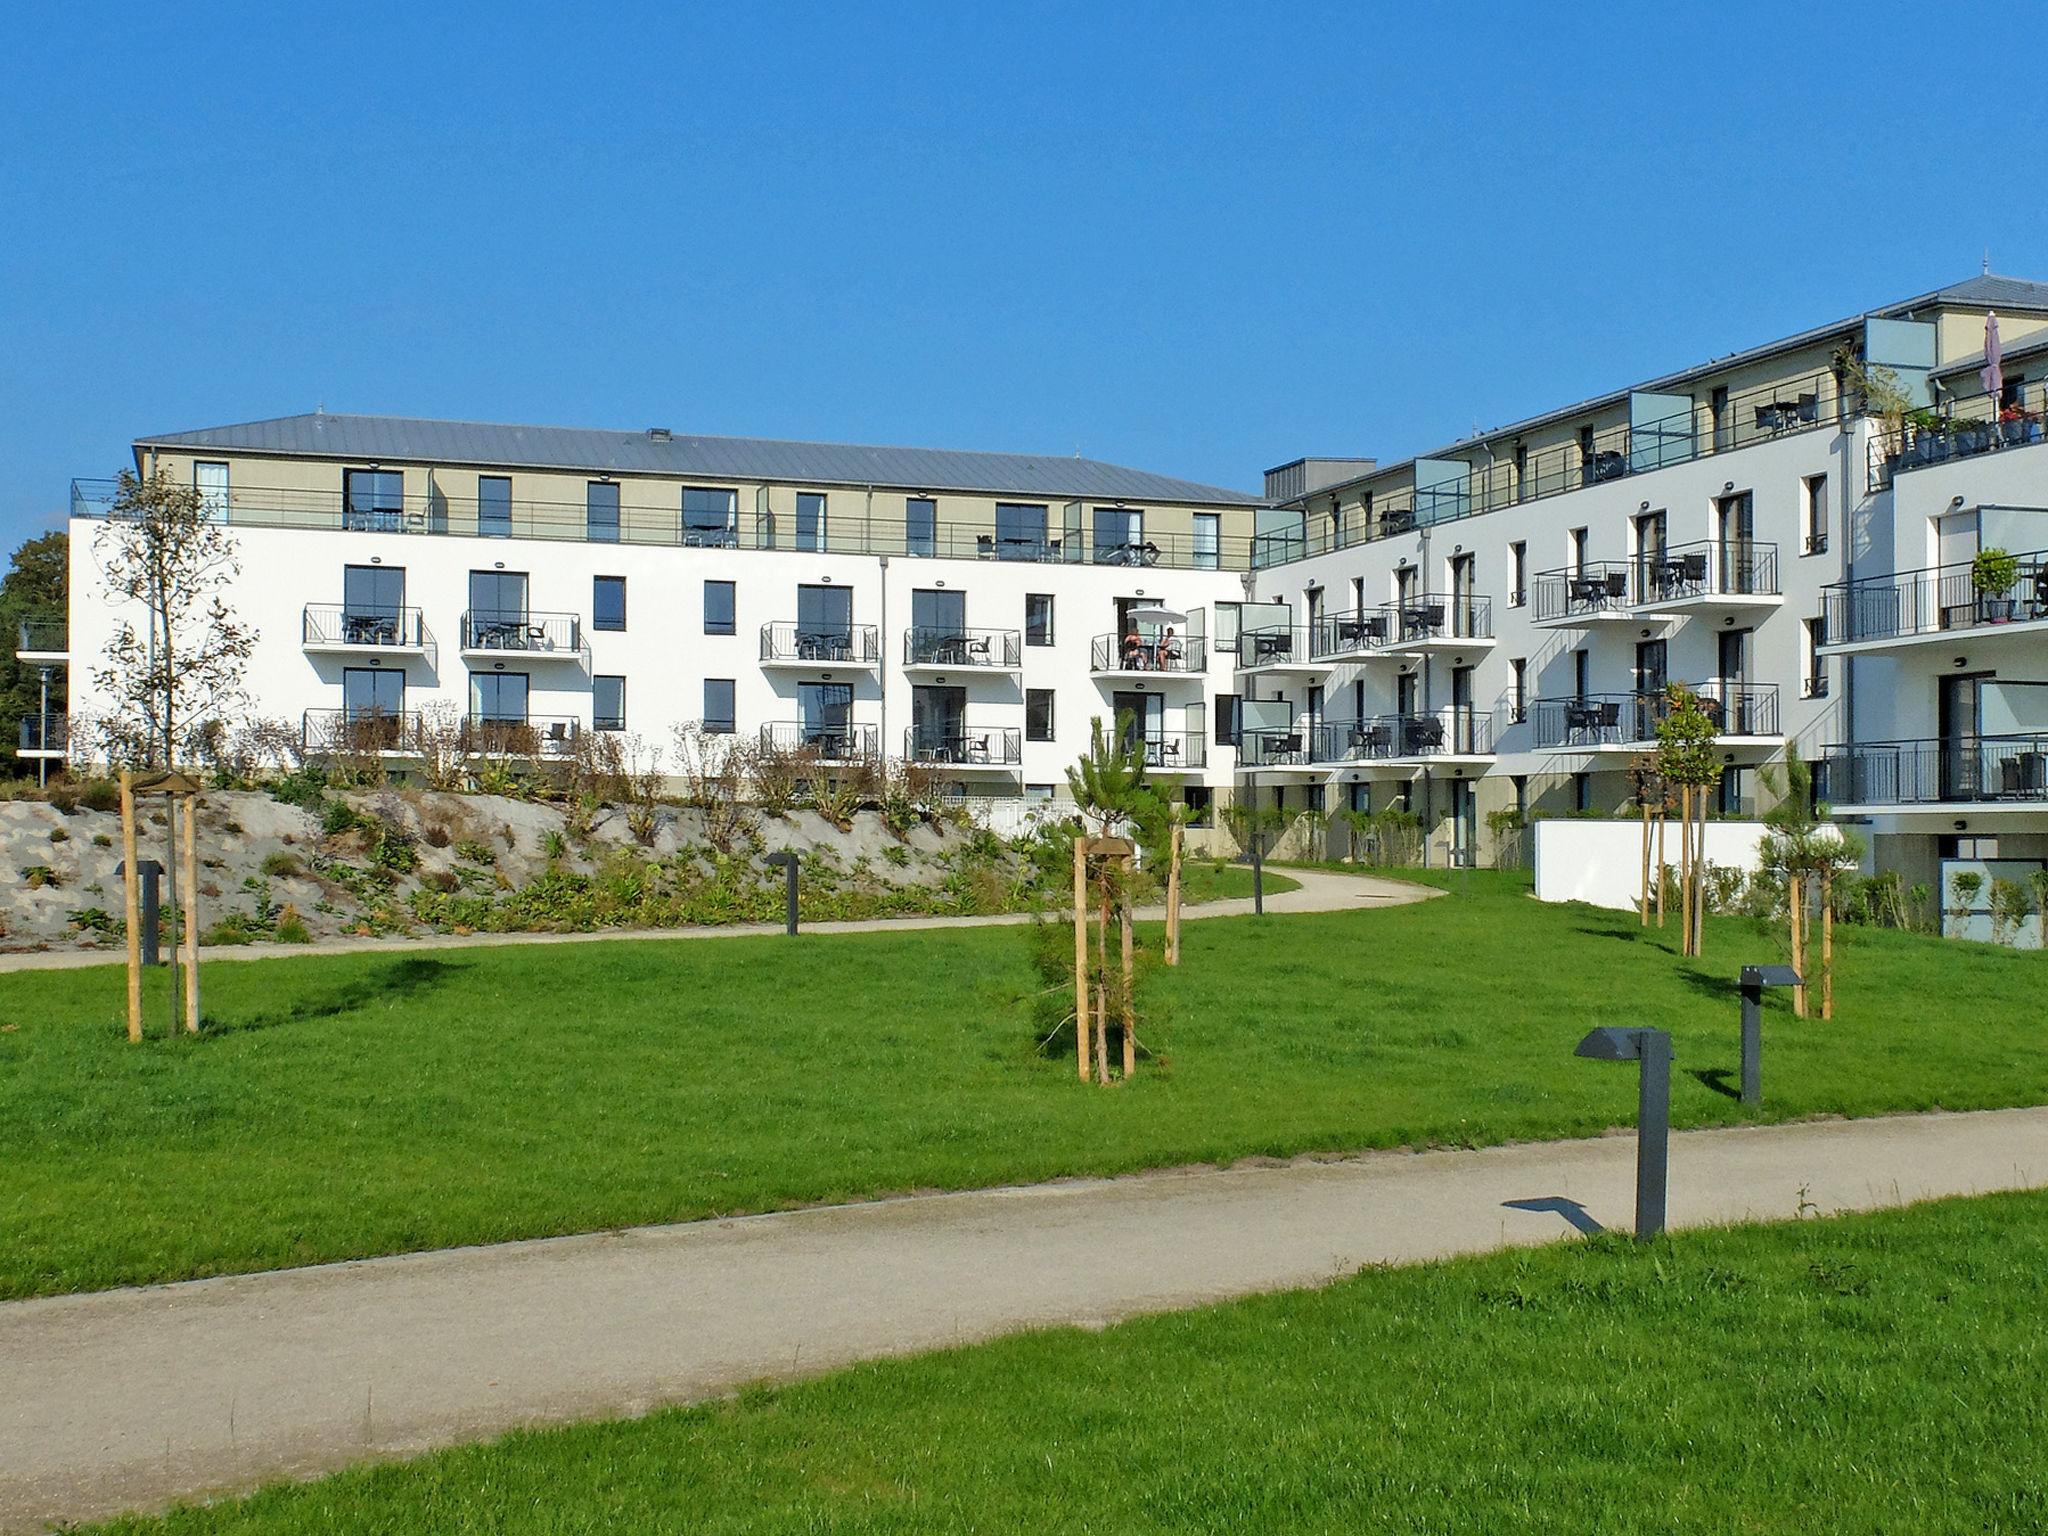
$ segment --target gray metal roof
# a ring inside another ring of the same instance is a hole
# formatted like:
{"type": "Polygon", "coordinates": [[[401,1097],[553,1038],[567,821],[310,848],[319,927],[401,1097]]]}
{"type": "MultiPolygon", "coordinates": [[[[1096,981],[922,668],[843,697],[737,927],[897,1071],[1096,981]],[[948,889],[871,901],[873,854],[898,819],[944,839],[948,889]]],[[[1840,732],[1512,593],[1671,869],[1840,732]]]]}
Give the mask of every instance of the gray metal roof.
{"type": "MultiPolygon", "coordinates": [[[[1615,390],[1484,431],[1416,457],[1457,458],[1474,451],[1482,445],[1623,403],[1632,393],[1666,391],[1708,374],[1717,373],[1857,330],[1870,317],[1893,318],[1926,309],[1950,306],[2048,312],[2048,283],[1982,273],[1958,283],[1703,363],[1622,389],[1615,390]]],[[[1337,484],[1321,487],[1312,495],[1323,496],[1376,480],[1413,466],[1413,457],[1387,463],[1337,484]]],[[[1945,375],[1950,371],[1946,364],[1935,372],[1945,375]]]]}
{"type": "Polygon", "coordinates": [[[1045,498],[1087,498],[1242,506],[1264,504],[1253,495],[1078,457],[853,445],[574,428],[510,425],[316,412],[230,426],[137,438],[136,445],[385,463],[421,463],[757,481],[788,485],[873,486],[910,491],[983,492],[1045,498]]]}

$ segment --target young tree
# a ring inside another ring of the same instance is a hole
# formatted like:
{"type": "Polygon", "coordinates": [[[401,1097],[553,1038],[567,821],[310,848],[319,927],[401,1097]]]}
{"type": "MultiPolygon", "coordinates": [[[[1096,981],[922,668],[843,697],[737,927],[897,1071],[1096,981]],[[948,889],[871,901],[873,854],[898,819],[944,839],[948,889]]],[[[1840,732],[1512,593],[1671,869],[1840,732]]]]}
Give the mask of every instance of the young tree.
{"type": "MultiPolygon", "coordinates": [[[[43,703],[43,677],[37,664],[19,662],[15,656],[18,628],[25,621],[61,618],[67,607],[68,537],[58,530],[26,541],[15,550],[9,570],[0,582],[0,718],[11,727],[14,720],[39,714],[43,703]]],[[[61,677],[53,678],[54,708],[61,709],[65,700],[61,677]]],[[[12,759],[16,747],[13,737],[0,737],[0,752],[12,759]]]]}
{"type": "Polygon", "coordinates": [[[1701,706],[1698,697],[1683,684],[1673,683],[1668,690],[1669,708],[1657,727],[1656,770],[1667,783],[1678,786],[1680,793],[1680,823],[1681,953],[1696,956],[1702,952],[1704,929],[1705,860],[1704,849],[1707,792],[1719,782],[1722,770],[1717,751],[1717,727],[1701,706]]]}
{"type": "Polygon", "coordinates": [[[139,631],[129,612],[121,612],[93,681],[108,710],[102,725],[107,753],[140,764],[171,767],[188,755],[193,727],[231,714],[242,701],[242,673],[258,633],[237,620],[223,593],[240,570],[229,528],[210,519],[200,491],[175,482],[166,470],[142,477],[123,470],[111,510],[96,539],[95,551],[109,597],[141,608],[145,626],[139,631]]]}

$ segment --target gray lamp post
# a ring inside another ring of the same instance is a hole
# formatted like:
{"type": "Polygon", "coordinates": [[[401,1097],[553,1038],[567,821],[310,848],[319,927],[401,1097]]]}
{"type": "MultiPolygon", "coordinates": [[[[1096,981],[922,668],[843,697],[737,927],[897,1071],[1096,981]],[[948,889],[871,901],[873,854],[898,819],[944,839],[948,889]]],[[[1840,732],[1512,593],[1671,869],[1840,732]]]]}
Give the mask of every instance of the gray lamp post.
{"type": "Polygon", "coordinates": [[[1739,976],[1741,1000],[1741,1080],[1740,1101],[1746,1105],[1758,1105],[1761,1099],[1761,1013],[1764,988],[1771,986],[1799,986],[1801,978],[1791,967],[1780,965],[1756,966],[1742,966],[1739,976]]]}
{"type": "Polygon", "coordinates": [[[1574,1054],[1588,1059],[1639,1062],[1638,1154],[1635,1231],[1637,1241],[1648,1241],[1664,1231],[1667,1203],[1671,1042],[1667,1032],[1651,1028],[1602,1027],[1594,1029],[1579,1042],[1574,1054]]]}
{"type": "Polygon", "coordinates": [[[767,855],[765,863],[780,866],[785,870],[786,884],[786,934],[792,936],[798,934],[798,883],[799,861],[798,855],[790,850],[767,855]]]}

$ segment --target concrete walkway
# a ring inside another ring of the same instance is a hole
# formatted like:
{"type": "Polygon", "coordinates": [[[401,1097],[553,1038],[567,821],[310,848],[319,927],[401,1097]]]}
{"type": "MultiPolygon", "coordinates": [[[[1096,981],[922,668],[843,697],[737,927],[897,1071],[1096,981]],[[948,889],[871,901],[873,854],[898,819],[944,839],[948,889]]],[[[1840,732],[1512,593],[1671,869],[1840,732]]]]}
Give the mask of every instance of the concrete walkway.
{"type": "MultiPolygon", "coordinates": [[[[0,1306],[0,1528],[29,1529],[488,1436],[522,1424],[632,1414],[767,1378],[785,1378],[1037,1326],[1086,1323],[1329,1280],[1371,1263],[1408,1262],[1556,1239],[1598,1224],[1626,1228],[1633,1207],[1633,1137],[1170,1173],[928,1197],[452,1251],[0,1306]]],[[[1674,1138],[1670,1211],[1675,1227],[1886,1206],[1942,1195],[2048,1185],[2048,1108],[1691,1132],[1674,1138]]]]}
{"type": "MultiPolygon", "coordinates": [[[[694,940],[783,934],[781,923],[661,929],[622,929],[567,933],[504,933],[396,938],[333,939],[307,945],[209,946],[202,951],[202,964],[321,954],[394,953],[516,945],[658,940],[694,940]]],[[[1264,905],[1268,914],[1319,912],[1402,905],[1445,895],[1441,889],[1370,876],[1299,868],[1274,871],[1297,883],[1298,890],[1268,893],[1264,905]]],[[[859,933],[1026,924],[1034,919],[1029,912],[983,916],[936,916],[804,923],[804,933],[859,933]]],[[[0,954],[0,972],[65,970],[123,963],[123,952],[117,944],[96,949],[0,954]]],[[[1223,899],[1182,908],[1185,921],[1252,914],[1254,905],[1250,897],[1223,899]]],[[[1136,909],[1139,921],[1163,921],[1163,905],[1136,909]]]]}

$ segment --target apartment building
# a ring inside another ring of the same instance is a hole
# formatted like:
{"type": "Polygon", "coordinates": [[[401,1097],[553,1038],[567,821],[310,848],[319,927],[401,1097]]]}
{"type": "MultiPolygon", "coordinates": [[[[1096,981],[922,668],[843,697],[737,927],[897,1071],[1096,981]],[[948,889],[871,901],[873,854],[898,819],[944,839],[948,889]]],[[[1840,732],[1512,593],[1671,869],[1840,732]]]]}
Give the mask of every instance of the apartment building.
{"type": "MultiPolygon", "coordinates": [[[[1263,498],[1089,460],[320,415],[137,439],[135,464],[191,483],[237,535],[242,572],[230,600],[262,636],[247,679],[255,713],[295,721],[309,752],[370,746],[402,759],[421,711],[452,711],[476,750],[560,755],[593,730],[661,743],[692,722],[838,761],[908,758],[969,796],[1051,796],[1098,721],[1129,715],[1154,764],[1181,777],[1197,804],[1237,795],[1289,810],[1406,807],[1423,815],[1432,858],[1488,862],[1492,812],[1609,812],[1630,798],[1629,766],[1652,748],[1669,681],[1692,684],[1721,726],[1721,812],[1750,813],[1768,799],[1761,774],[1796,741],[1840,811],[1868,821],[1877,863],[1931,879],[1943,859],[2048,856],[2048,498],[2048,285],[1987,274],[1403,459],[1301,458],[1268,472],[1263,498]],[[1971,566],[1984,548],[2017,556],[2009,589],[1978,592],[1971,566]],[[1896,379],[1909,410],[1873,413],[1862,370],[1896,379]],[[1997,312],[2005,376],[1984,394],[1984,326],[1997,312]]],[[[112,486],[73,487],[71,630],[23,635],[24,655],[53,664],[99,655],[114,621],[92,550],[112,486]]],[[[23,747],[64,755],[62,717],[23,722],[23,747]]],[[[70,711],[94,714],[85,667],[71,666],[70,711]]]]}
{"type": "MultiPolygon", "coordinates": [[[[1986,275],[1507,426],[1414,458],[1344,474],[1342,461],[1297,461],[1268,476],[1276,506],[1253,545],[1254,595],[1240,634],[1243,786],[1281,807],[1377,809],[1398,802],[1422,814],[1433,845],[1459,861],[1490,858],[1489,812],[1611,811],[1631,796],[1630,764],[1652,748],[1668,682],[1692,684],[1722,727],[1719,811],[1738,815],[1759,807],[1761,771],[1796,741],[1846,812],[1871,818],[1879,859],[1921,865],[1941,857],[1962,818],[1901,801],[1944,787],[1863,743],[2011,735],[1947,789],[1975,794],[1994,781],[2036,785],[2041,758],[2024,731],[2048,725],[2027,700],[2047,658],[2030,623],[1996,622],[1998,661],[1952,662],[1941,642],[1870,628],[1885,584],[1949,585],[1979,545],[2043,549],[2021,507],[2048,505],[2048,452],[2039,447],[2043,379],[2048,377],[2048,285],[1986,275]],[[1862,366],[1890,369],[1943,447],[1922,446],[1915,428],[1874,419],[1856,382],[1862,366]],[[1974,401],[1988,312],[1996,309],[2010,358],[2001,401],[1974,401]],[[1979,438],[1938,425],[1999,414],[2008,422],[1979,438]]],[[[2041,812],[2005,805],[1995,824],[2048,826],[2041,812]]],[[[1932,600],[1936,623],[1954,625],[1979,610],[1932,600]]],[[[2021,556],[2028,585],[2042,557],[2021,556]]]]}
{"type": "MultiPolygon", "coordinates": [[[[586,732],[615,732],[666,748],[679,724],[804,750],[827,765],[901,758],[925,765],[957,794],[1050,795],[1088,743],[1093,722],[1129,713],[1153,763],[1183,778],[1197,802],[1231,778],[1232,753],[1212,748],[1212,694],[1229,688],[1228,654],[1217,668],[1209,639],[1218,603],[1241,601],[1257,498],[1086,459],[439,422],[316,414],[137,439],[135,465],[194,486],[234,533],[241,570],[228,601],[261,636],[245,678],[254,714],[293,722],[309,753],[377,749],[402,762],[429,711],[453,712],[474,751],[538,759],[568,754],[586,732]]],[[[98,656],[116,622],[93,548],[115,487],[84,481],[73,488],[70,655],[98,656]]],[[[71,711],[95,713],[84,667],[71,668],[71,711]]]]}

